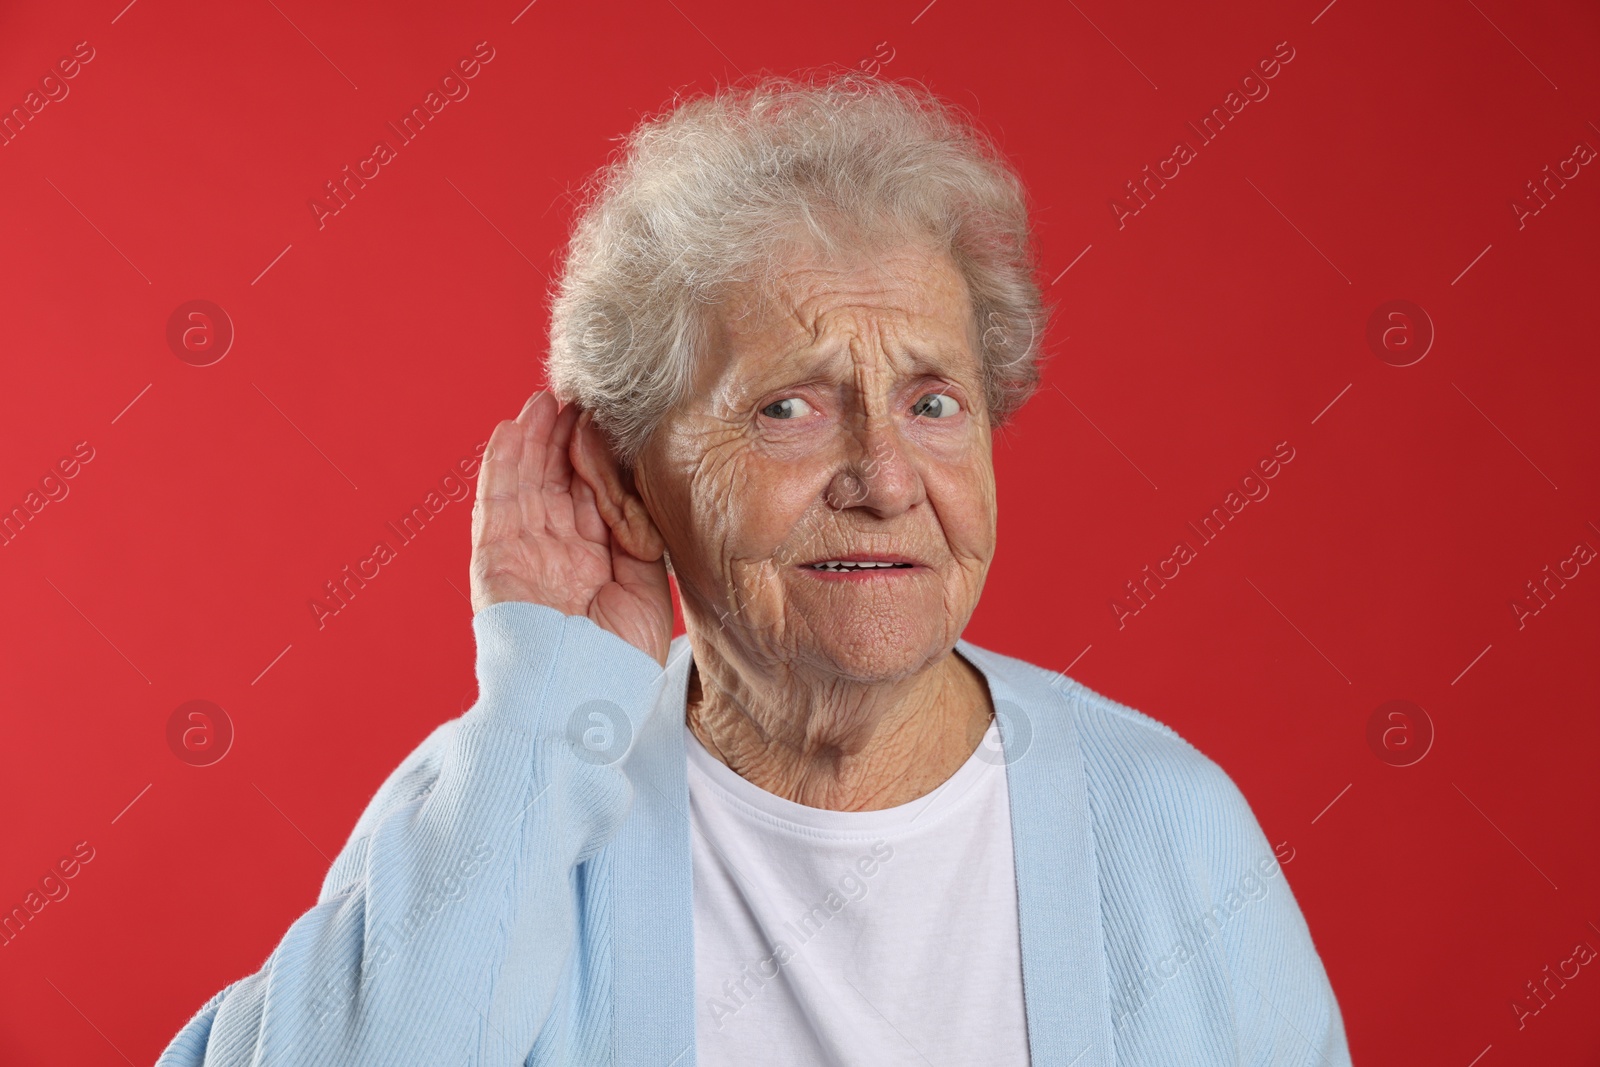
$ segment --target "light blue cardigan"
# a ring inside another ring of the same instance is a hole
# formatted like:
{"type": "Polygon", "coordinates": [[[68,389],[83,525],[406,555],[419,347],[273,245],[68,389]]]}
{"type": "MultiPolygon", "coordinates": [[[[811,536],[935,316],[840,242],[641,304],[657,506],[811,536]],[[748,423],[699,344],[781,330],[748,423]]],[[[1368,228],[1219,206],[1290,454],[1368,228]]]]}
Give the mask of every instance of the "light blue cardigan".
{"type": "MultiPolygon", "coordinates": [[[[260,970],[218,993],[175,1037],[157,1066],[273,1064],[299,1067],[605,1064],[687,1067],[695,1062],[691,849],[682,725],[690,662],[686,639],[675,641],[667,668],[589,621],[528,603],[500,603],[474,617],[480,700],[468,713],[437,728],[384,782],[326,877],[317,904],[295,922],[260,970]],[[609,743],[627,756],[608,762],[590,750],[609,743]]],[[[962,641],[957,651],[985,675],[1005,733],[1029,1044],[1034,1065],[1275,1065],[1345,1067],[1349,1062],[1340,1011],[1294,898],[1244,798],[1222,770],[1166,727],[1068,679],[962,641]]]]}

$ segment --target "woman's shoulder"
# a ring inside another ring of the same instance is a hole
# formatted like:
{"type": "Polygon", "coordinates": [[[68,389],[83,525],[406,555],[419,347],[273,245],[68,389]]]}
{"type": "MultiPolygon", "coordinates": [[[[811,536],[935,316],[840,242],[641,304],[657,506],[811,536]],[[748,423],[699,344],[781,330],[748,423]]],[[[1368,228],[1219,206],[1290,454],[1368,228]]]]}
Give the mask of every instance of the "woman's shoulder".
{"type": "Polygon", "coordinates": [[[1061,672],[963,642],[959,649],[987,675],[994,700],[1015,704],[1035,742],[1050,733],[1070,740],[1078,750],[1091,792],[1105,809],[1137,809],[1142,816],[1158,812],[1165,818],[1219,814],[1247,820],[1253,829],[1256,821],[1241,791],[1223,768],[1164,722],[1093,689],[1061,672]]]}

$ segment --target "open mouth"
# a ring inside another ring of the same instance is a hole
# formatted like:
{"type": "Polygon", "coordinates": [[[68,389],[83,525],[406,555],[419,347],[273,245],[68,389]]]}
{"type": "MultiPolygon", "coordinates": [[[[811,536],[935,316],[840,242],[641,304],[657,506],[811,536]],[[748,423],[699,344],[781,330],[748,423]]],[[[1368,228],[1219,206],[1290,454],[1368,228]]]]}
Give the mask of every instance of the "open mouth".
{"type": "Polygon", "coordinates": [[[909,563],[828,560],[807,565],[812,569],[830,572],[846,572],[862,570],[901,569],[909,569],[914,565],[909,563]]]}

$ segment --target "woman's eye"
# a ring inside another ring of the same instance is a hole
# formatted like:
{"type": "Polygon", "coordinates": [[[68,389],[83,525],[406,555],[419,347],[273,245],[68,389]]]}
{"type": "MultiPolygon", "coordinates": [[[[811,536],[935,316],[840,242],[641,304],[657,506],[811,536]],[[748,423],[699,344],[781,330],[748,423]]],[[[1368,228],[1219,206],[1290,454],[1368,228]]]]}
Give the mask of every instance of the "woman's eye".
{"type": "Polygon", "coordinates": [[[914,416],[938,419],[950,417],[962,411],[959,403],[952,397],[946,394],[931,394],[918,400],[912,410],[914,416]]]}
{"type": "Polygon", "coordinates": [[[785,420],[799,418],[813,412],[812,407],[803,399],[796,397],[790,397],[775,402],[762,409],[761,413],[772,418],[785,420]]]}

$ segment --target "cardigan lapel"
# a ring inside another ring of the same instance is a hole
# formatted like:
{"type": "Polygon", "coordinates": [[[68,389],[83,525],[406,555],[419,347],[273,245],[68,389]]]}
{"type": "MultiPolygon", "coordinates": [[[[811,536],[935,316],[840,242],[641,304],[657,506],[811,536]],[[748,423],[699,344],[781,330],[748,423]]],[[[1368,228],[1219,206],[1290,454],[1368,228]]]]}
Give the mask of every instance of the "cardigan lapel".
{"type": "Polygon", "coordinates": [[[1000,724],[1006,766],[1017,886],[1026,1015],[1032,1063],[1081,1067],[1112,1067],[1116,1060],[1102,919],[1102,906],[1095,841],[1083,762],[1069,702],[1056,687],[1005,658],[963,641],[956,650],[985,675],[1000,724]]]}
{"type": "Polygon", "coordinates": [[[687,682],[692,658],[687,640],[681,636],[672,643],[665,673],[665,688],[623,765],[634,791],[629,815],[611,845],[611,897],[614,1064],[690,1067],[695,1063],[695,994],[691,846],[685,751],[683,735],[687,682]]]}

